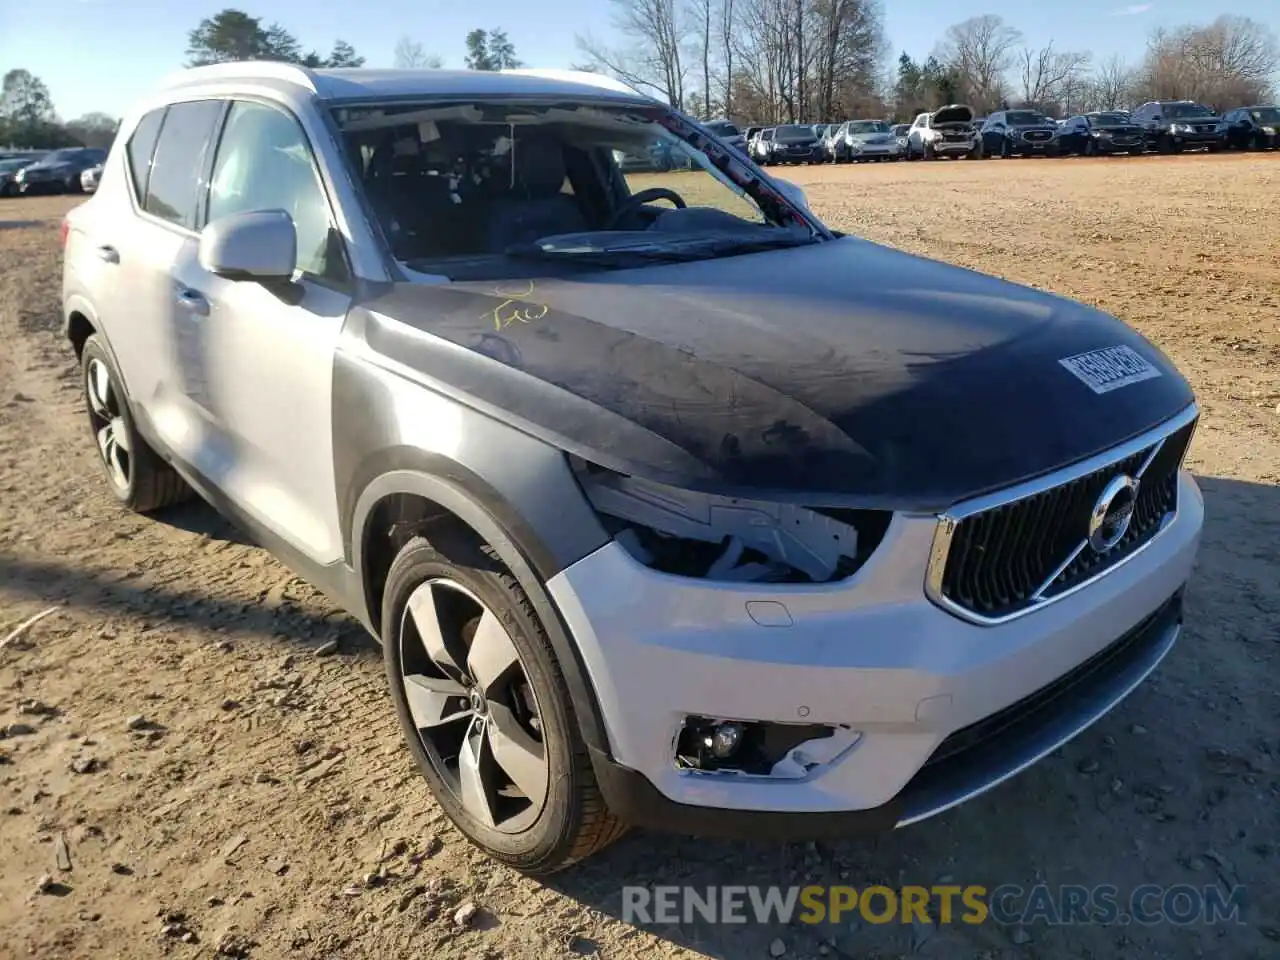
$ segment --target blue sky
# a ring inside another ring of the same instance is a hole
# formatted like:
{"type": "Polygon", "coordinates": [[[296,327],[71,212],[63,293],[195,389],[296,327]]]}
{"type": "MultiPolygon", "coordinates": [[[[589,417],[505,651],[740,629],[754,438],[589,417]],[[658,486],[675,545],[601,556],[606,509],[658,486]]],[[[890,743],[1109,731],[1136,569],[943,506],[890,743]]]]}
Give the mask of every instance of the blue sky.
{"type": "MultiPolygon", "coordinates": [[[[161,77],[183,64],[187,31],[224,4],[218,0],[196,3],[186,0],[15,0],[6,4],[0,35],[0,70],[22,65],[43,79],[49,87],[60,115],[68,119],[96,109],[117,115],[161,77]]],[[[462,66],[464,35],[473,27],[505,27],[523,61],[533,66],[567,66],[580,58],[573,36],[588,30],[601,37],[609,36],[611,5],[607,0],[450,0],[380,0],[364,3],[335,0],[245,0],[235,4],[267,22],[279,21],[306,46],[326,51],[337,37],[349,41],[371,66],[391,66],[396,39],[407,34],[444,58],[446,66],[462,66]]],[[[1156,0],[1132,3],[1122,0],[1058,0],[1049,4],[1018,0],[884,0],[887,35],[895,55],[903,49],[918,56],[927,54],[947,25],[977,14],[994,13],[1022,31],[1032,46],[1053,40],[1060,49],[1090,49],[1100,59],[1117,52],[1137,59],[1149,31],[1156,26],[1207,22],[1223,11],[1249,16],[1280,32],[1280,3],[1275,0],[1233,0],[1229,7],[1215,9],[1195,0],[1156,0]]]]}

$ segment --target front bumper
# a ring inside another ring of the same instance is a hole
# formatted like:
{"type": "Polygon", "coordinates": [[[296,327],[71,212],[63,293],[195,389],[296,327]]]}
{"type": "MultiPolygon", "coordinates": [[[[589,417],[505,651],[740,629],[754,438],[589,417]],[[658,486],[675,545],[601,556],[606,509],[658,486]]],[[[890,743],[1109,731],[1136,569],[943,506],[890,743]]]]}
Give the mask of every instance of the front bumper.
{"type": "Polygon", "coordinates": [[[864,144],[847,147],[848,155],[854,159],[881,158],[887,157],[896,158],[900,152],[897,142],[885,144],[864,144]]]}
{"type": "Polygon", "coordinates": [[[1224,136],[1216,132],[1202,132],[1184,133],[1171,133],[1167,135],[1173,144],[1185,146],[1213,146],[1222,145],[1225,141],[1224,136]]]}
{"type": "Polygon", "coordinates": [[[953,141],[937,139],[932,142],[934,152],[939,155],[968,154],[977,149],[978,141],[974,140],[953,141]]]}
{"type": "Polygon", "coordinates": [[[805,836],[885,829],[925,818],[987,790],[1037,760],[1098,719],[1142,680],[1172,646],[1180,617],[1179,592],[1190,574],[1203,522],[1203,504],[1193,479],[1181,475],[1178,515],[1148,547],[1086,589],[1003,625],[979,626],[959,620],[926,600],[922,581],[935,525],[933,518],[897,516],[873,559],[847,582],[807,586],[708,583],[661,574],[642,566],[613,543],[557,574],[547,585],[575,639],[601,706],[612,755],[593,758],[607,802],[625,819],[689,833],[805,836]],[[861,735],[845,752],[797,780],[684,771],[674,764],[673,743],[687,715],[751,721],[844,725],[861,735]],[[1029,699],[1127,636],[1129,653],[1053,702],[1053,710],[1014,709],[1018,720],[977,746],[954,752],[956,740],[972,740],[976,725],[1029,699]]]}
{"type": "Polygon", "coordinates": [[[1140,135],[1118,137],[1095,137],[1092,142],[1096,145],[1096,149],[1101,152],[1132,152],[1144,150],[1146,146],[1145,138],[1140,135]]]}

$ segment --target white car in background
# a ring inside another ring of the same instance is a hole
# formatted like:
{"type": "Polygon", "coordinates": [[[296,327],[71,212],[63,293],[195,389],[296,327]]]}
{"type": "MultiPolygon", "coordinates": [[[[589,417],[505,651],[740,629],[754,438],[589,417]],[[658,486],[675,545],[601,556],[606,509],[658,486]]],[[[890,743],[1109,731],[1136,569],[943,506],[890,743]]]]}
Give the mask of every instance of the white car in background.
{"type": "Polygon", "coordinates": [[[103,164],[99,163],[81,172],[80,178],[80,184],[82,192],[87,193],[92,193],[96,191],[103,169],[103,164]]]}
{"type": "Polygon", "coordinates": [[[897,160],[902,154],[891,124],[882,120],[850,120],[839,126],[828,143],[828,154],[837,162],[876,160],[897,160]]]}
{"type": "Polygon", "coordinates": [[[964,157],[977,158],[982,155],[982,139],[974,123],[974,113],[971,107],[963,104],[950,104],[930,113],[922,113],[917,116],[909,131],[906,158],[930,160],[947,157],[964,157]]]}

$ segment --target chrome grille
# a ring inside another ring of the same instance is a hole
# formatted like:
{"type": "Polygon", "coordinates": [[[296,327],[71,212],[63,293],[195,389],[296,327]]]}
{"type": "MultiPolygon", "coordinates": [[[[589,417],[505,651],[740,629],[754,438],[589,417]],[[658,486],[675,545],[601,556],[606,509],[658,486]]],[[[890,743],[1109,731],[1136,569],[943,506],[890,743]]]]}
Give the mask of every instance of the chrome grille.
{"type": "Polygon", "coordinates": [[[935,601],[969,619],[992,623],[1011,618],[1068,593],[1120,563],[1154,538],[1176,512],[1177,476],[1198,419],[1194,408],[1163,436],[1157,434],[1138,446],[1127,446],[1118,457],[1056,484],[976,511],[941,517],[929,572],[930,593],[935,601]],[[1139,480],[1132,520],[1124,537],[1110,549],[1100,554],[1087,544],[1090,515],[1105,486],[1122,473],[1139,480]]]}
{"type": "Polygon", "coordinates": [[[1048,131],[1033,131],[1025,131],[1022,135],[1025,140],[1035,142],[1042,142],[1051,139],[1052,134],[1048,131]]]}

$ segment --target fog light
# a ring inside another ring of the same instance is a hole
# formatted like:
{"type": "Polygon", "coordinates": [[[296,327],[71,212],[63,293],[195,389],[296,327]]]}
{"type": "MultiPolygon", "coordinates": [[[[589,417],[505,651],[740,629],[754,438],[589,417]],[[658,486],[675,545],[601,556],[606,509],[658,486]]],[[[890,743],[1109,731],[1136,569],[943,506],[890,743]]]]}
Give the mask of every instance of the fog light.
{"type": "Polygon", "coordinates": [[[732,755],[740,746],[745,730],[744,726],[740,723],[734,722],[726,722],[716,726],[712,734],[708,739],[707,746],[717,759],[724,759],[732,755]]]}

